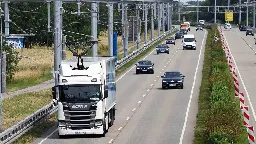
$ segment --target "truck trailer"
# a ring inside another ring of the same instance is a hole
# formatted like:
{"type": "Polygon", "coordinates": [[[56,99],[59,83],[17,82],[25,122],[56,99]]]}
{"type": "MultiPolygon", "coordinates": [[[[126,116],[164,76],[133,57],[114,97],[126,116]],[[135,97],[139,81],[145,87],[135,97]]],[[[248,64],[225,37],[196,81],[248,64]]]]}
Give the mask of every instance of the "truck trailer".
{"type": "Polygon", "coordinates": [[[69,135],[74,135],[97,134],[104,136],[107,131],[111,125],[113,125],[115,118],[115,109],[116,101],[115,97],[116,93],[115,72],[115,57],[81,57],[79,58],[73,58],[68,60],[64,60],[61,62],[57,76],[58,76],[58,80],[57,85],[52,88],[53,99],[55,100],[58,105],[58,134],[60,138],[69,135]],[[78,63],[80,58],[80,64],[78,63]]]}

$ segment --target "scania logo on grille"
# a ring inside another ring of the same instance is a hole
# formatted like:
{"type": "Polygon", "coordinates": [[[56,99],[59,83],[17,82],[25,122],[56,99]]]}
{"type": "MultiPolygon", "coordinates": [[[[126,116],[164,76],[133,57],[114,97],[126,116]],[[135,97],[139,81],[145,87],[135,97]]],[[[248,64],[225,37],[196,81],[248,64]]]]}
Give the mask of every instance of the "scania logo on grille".
{"type": "Polygon", "coordinates": [[[87,108],[87,105],[73,105],[72,108],[87,108]]]}

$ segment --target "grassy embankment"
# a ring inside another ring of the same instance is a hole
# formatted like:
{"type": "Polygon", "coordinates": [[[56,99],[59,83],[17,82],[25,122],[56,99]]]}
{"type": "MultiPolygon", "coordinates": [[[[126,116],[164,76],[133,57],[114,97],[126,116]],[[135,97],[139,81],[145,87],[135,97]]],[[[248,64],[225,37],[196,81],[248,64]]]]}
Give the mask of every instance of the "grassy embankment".
{"type": "MultiPolygon", "coordinates": [[[[51,97],[51,90],[48,89],[43,91],[24,94],[23,95],[19,95],[13,98],[4,100],[3,104],[4,103],[8,103],[8,105],[14,105],[15,107],[14,106],[11,112],[10,110],[9,112],[7,104],[4,108],[5,109],[3,114],[4,118],[4,129],[8,128],[9,127],[23,119],[27,116],[29,115],[43,106],[47,104],[52,100],[51,97]],[[24,104],[21,102],[26,101],[27,98],[28,100],[28,95],[32,99],[36,97],[42,97],[44,100],[40,106],[32,106],[28,103],[32,101],[28,101],[24,104]],[[17,113],[22,111],[22,116],[18,117],[15,116],[20,114],[17,113]],[[28,106],[29,104],[30,109],[29,111],[27,110],[28,106]],[[21,105],[16,105],[19,103],[21,105]],[[22,99],[22,100],[23,101],[20,100],[17,99],[22,99]],[[15,109],[19,109],[18,111],[15,109]],[[14,119],[11,121],[9,120],[14,119]],[[20,102],[17,101],[22,101],[20,102]]],[[[54,114],[48,118],[41,123],[37,125],[17,140],[15,143],[22,144],[26,143],[30,143],[50,128],[56,125],[57,115],[58,114],[54,114]]],[[[140,55],[130,62],[125,65],[120,69],[116,71],[116,76],[120,75],[122,71],[123,71],[131,66],[155,48],[156,45],[160,43],[161,42],[159,42],[154,45],[145,51],[140,55]]]]}
{"type": "Polygon", "coordinates": [[[238,144],[248,144],[246,128],[243,125],[243,120],[241,111],[239,107],[239,103],[238,99],[234,95],[234,85],[232,75],[229,70],[229,67],[226,61],[224,50],[223,52],[221,41],[214,42],[213,38],[216,33],[220,37],[219,33],[216,26],[214,26],[208,30],[208,35],[205,48],[205,54],[202,75],[202,81],[200,89],[199,100],[199,111],[197,117],[197,122],[195,130],[195,137],[194,144],[227,144],[231,143],[238,144]]]}

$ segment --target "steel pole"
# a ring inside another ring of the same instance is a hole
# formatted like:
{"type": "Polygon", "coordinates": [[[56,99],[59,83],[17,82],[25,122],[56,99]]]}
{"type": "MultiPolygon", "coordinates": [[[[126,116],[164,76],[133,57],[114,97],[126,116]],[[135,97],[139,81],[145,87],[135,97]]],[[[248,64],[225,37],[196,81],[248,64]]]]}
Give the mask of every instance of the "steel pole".
{"type": "Polygon", "coordinates": [[[140,23],[140,12],[139,7],[140,6],[136,5],[136,9],[137,23],[137,40],[136,41],[137,45],[137,49],[141,48],[140,47],[140,29],[141,31],[140,26],[141,28],[140,23]]]}
{"type": "Polygon", "coordinates": [[[228,12],[230,9],[230,0],[228,0],[228,12]]]}
{"type": "Polygon", "coordinates": [[[144,44],[147,44],[147,23],[148,19],[147,21],[148,6],[146,5],[144,5],[144,11],[145,9],[144,15],[145,13],[144,19],[145,17],[144,22],[144,44]]]}
{"type": "Polygon", "coordinates": [[[179,0],[178,5],[178,21],[181,22],[180,9],[180,0],[179,0]]]}
{"type": "Polygon", "coordinates": [[[162,6],[162,30],[164,34],[165,32],[165,11],[164,8],[165,10],[165,5],[163,3],[162,6]]]}
{"type": "Polygon", "coordinates": [[[239,0],[239,24],[241,24],[241,11],[242,13],[241,8],[241,0],[239,0]]]}
{"type": "Polygon", "coordinates": [[[157,6],[158,4],[158,38],[160,36],[161,22],[161,4],[158,3],[157,6]]]}
{"type": "Polygon", "coordinates": [[[50,24],[51,20],[50,22],[51,13],[51,9],[50,5],[51,7],[51,3],[49,0],[47,3],[48,19],[48,25],[47,29],[48,27],[48,32],[52,31],[51,30],[51,22],[50,24]]]}
{"type": "MultiPolygon", "coordinates": [[[[199,21],[199,7],[195,8],[197,9],[197,24],[199,21]]],[[[197,0],[197,6],[199,6],[199,0],[197,0]]]]}
{"type": "Polygon", "coordinates": [[[168,2],[167,4],[167,22],[168,32],[170,29],[170,6],[168,2]]]}
{"type": "Polygon", "coordinates": [[[126,57],[128,54],[128,27],[127,12],[127,4],[125,4],[124,7],[124,56],[126,57]]]}
{"type": "Polygon", "coordinates": [[[154,8],[152,4],[151,7],[151,42],[154,38],[154,8]]]}
{"type": "Polygon", "coordinates": [[[214,9],[214,22],[216,25],[216,0],[215,0],[214,9]]]}
{"type": "Polygon", "coordinates": [[[8,37],[9,35],[9,10],[8,3],[10,2],[4,2],[4,9],[5,23],[5,37],[8,37]]]}
{"type": "Polygon", "coordinates": [[[171,3],[170,18],[170,27],[172,31],[172,21],[173,9],[173,4],[171,3]]]}
{"type": "Polygon", "coordinates": [[[246,24],[248,27],[249,24],[248,23],[249,11],[248,4],[249,0],[247,0],[246,7],[247,7],[246,14],[246,24]]]}
{"type": "Polygon", "coordinates": [[[253,2],[253,28],[255,28],[255,0],[253,2]]]}
{"type": "Polygon", "coordinates": [[[113,5],[114,4],[110,3],[108,5],[108,42],[109,56],[113,56],[113,5]]]}
{"type": "Polygon", "coordinates": [[[92,47],[92,55],[93,57],[97,57],[98,55],[98,45],[97,41],[98,43],[97,36],[97,27],[98,21],[97,23],[98,17],[97,18],[98,12],[98,7],[97,9],[98,4],[94,2],[95,3],[91,3],[91,31],[92,41],[95,42],[93,46],[92,47]]]}

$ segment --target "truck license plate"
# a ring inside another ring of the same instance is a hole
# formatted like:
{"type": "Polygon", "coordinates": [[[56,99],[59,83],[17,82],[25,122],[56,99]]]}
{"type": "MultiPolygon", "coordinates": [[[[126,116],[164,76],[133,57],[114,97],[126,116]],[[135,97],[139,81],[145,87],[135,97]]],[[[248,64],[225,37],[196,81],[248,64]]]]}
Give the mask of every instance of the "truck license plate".
{"type": "Polygon", "coordinates": [[[144,71],[148,71],[146,70],[141,70],[144,71]]]}
{"type": "Polygon", "coordinates": [[[175,84],[171,84],[168,86],[175,86],[175,84]]]}

